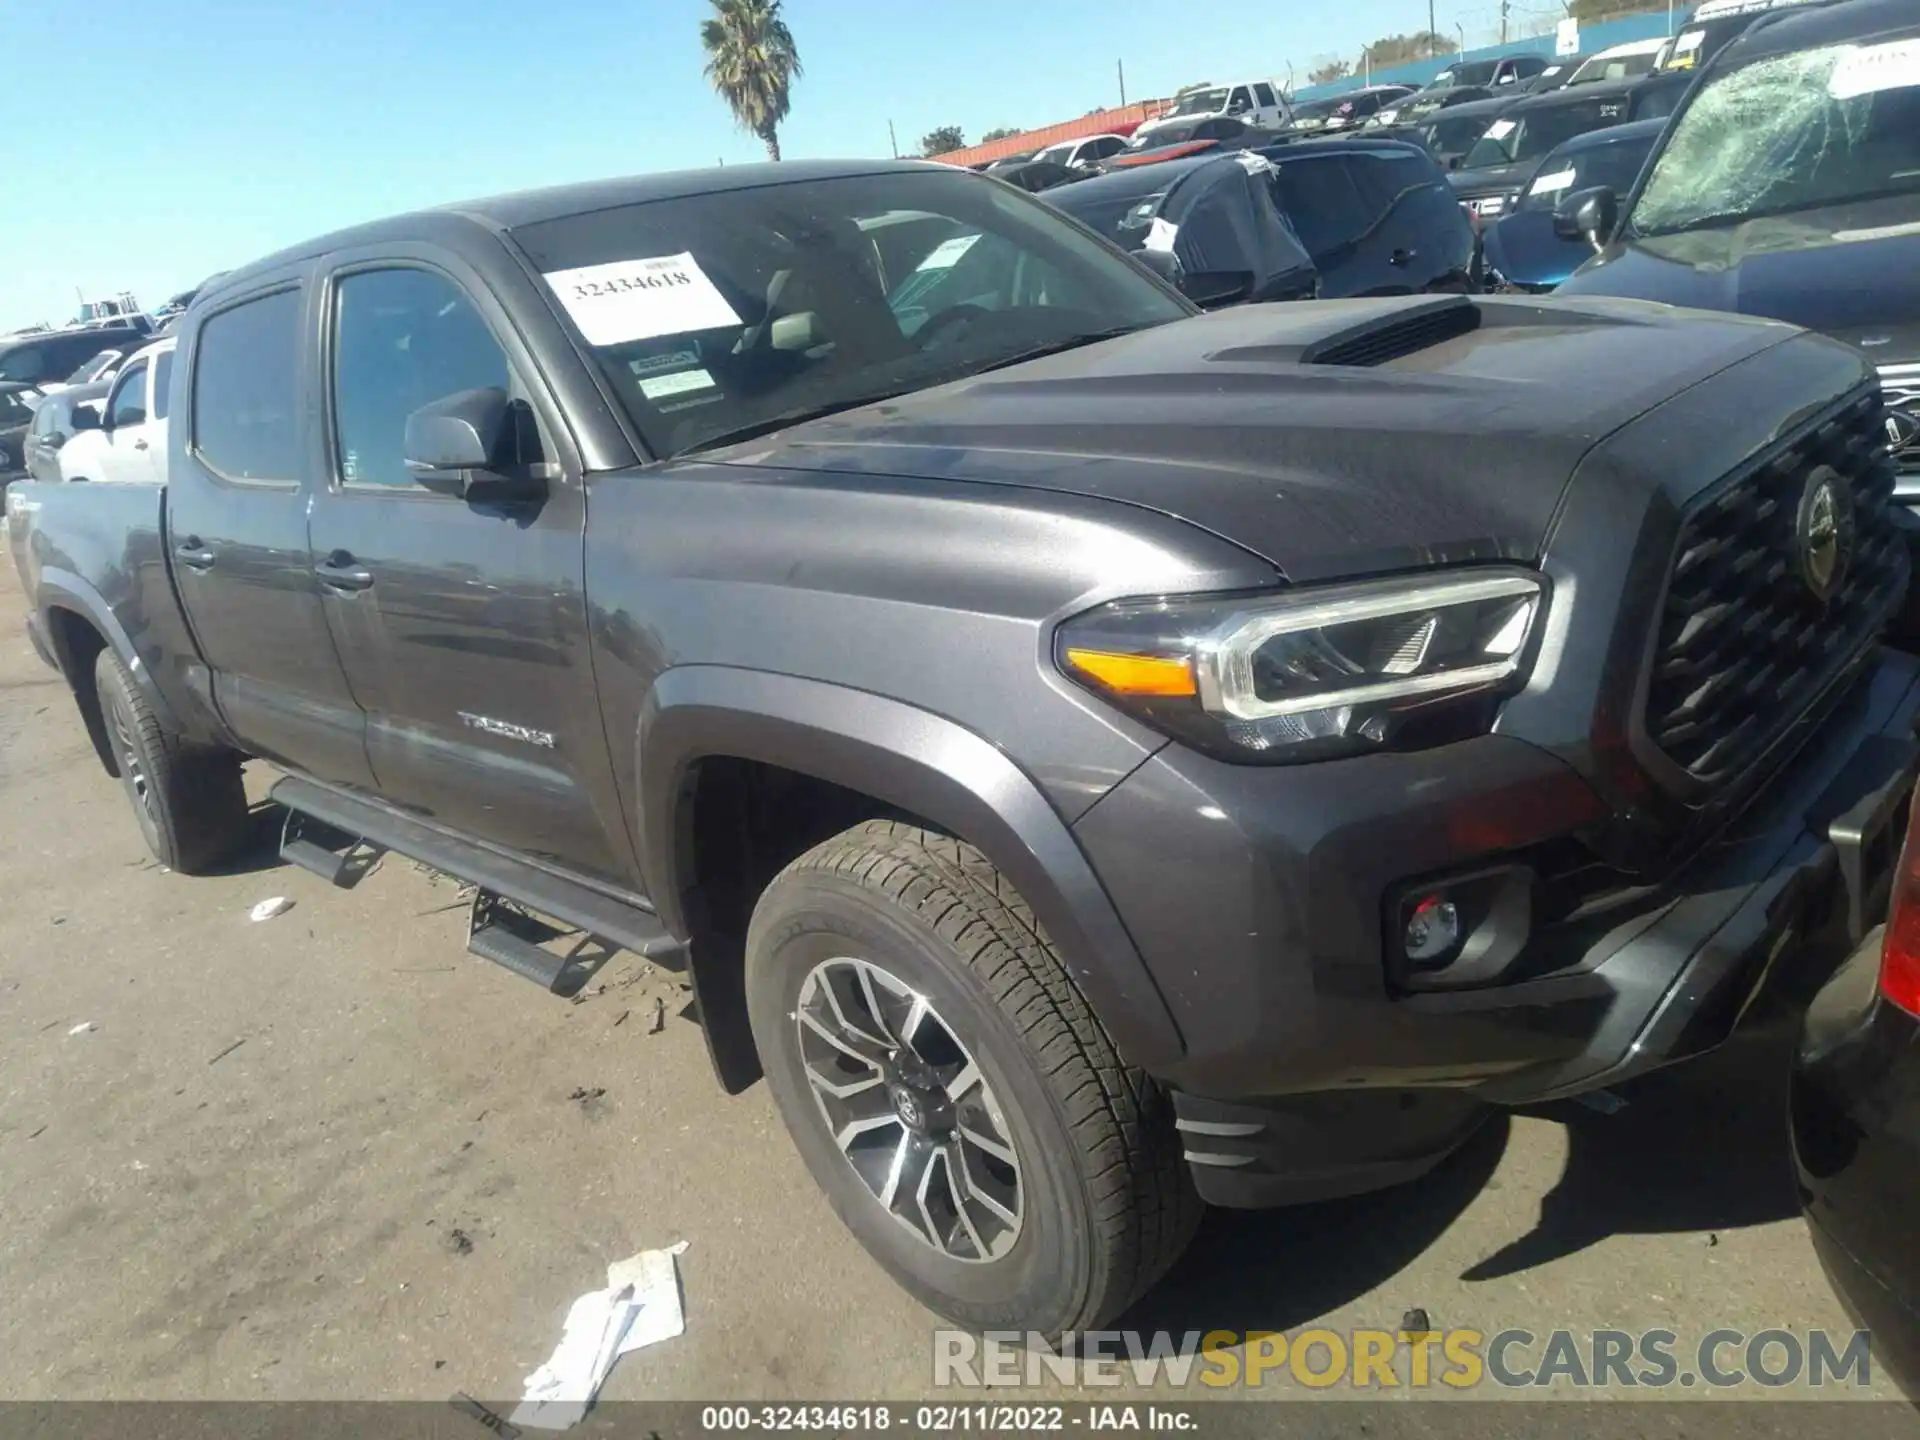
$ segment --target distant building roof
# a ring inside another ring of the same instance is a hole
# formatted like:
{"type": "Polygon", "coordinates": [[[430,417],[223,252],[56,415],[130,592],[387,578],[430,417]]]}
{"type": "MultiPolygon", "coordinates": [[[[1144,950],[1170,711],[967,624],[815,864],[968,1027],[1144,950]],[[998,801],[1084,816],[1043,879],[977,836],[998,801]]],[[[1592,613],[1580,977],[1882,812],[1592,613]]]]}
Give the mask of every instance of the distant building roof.
{"type": "Polygon", "coordinates": [[[1117,108],[1094,112],[1069,121],[949,152],[932,158],[948,164],[967,166],[988,162],[1039,149],[1058,142],[1106,133],[1129,135],[1141,124],[1162,114],[1171,102],[1164,100],[1148,100],[1117,108]]]}

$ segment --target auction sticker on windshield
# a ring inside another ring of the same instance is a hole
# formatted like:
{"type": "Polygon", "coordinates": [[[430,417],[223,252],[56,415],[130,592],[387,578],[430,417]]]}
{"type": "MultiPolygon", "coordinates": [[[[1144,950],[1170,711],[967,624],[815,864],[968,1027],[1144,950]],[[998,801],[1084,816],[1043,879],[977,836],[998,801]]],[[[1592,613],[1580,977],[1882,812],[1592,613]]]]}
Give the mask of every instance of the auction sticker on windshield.
{"type": "Polygon", "coordinates": [[[1574,182],[1578,173],[1572,168],[1567,168],[1539,176],[1532,182],[1529,194],[1543,194],[1568,189],[1574,182]]]}
{"type": "Polygon", "coordinates": [[[1834,99],[1843,100],[1883,91],[1920,85],[1920,40],[1909,39],[1853,48],[1841,56],[1834,67],[1828,85],[1829,93],[1834,99]]]}
{"type": "Polygon", "coordinates": [[[940,243],[915,267],[917,272],[950,269],[966,254],[981,237],[980,232],[952,237],[940,243]]]}
{"type": "Polygon", "coordinates": [[[739,325],[741,320],[689,252],[674,255],[630,260],[550,272],[543,277],[590,345],[607,346],[665,335],[675,335],[739,325]]]}
{"type": "Polygon", "coordinates": [[[1503,140],[1517,129],[1517,121],[1503,119],[1496,121],[1489,126],[1485,133],[1485,138],[1495,141],[1503,140]]]}

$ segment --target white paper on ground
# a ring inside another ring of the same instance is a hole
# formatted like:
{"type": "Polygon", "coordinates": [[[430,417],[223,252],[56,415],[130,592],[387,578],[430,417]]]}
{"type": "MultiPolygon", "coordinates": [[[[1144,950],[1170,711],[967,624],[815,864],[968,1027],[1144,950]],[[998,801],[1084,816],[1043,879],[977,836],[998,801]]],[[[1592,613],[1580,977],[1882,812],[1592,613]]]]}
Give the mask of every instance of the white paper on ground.
{"type": "Polygon", "coordinates": [[[689,251],[674,255],[643,258],[545,273],[543,277],[590,345],[607,346],[659,336],[684,334],[739,325],[738,316],[689,251]]]}
{"type": "Polygon", "coordinates": [[[645,1251],[607,1267],[608,1287],[581,1295],[568,1310],[561,1340],[545,1364],[526,1378],[525,1395],[508,1420],[513,1424],[552,1430],[567,1429],[582,1419],[617,1358],[633,1350],[682,1334],[685,1324],[674,1258],[688,1247],[683,1240],[668,1249],[645,1251]]]}
{"type": "Polygon", "coordinates": [[[259,922],[274,918],[292,908],[294,902],[288,897],[278,896],[261,901],[251,908],[250,915],[252,921],[259,922]]]}

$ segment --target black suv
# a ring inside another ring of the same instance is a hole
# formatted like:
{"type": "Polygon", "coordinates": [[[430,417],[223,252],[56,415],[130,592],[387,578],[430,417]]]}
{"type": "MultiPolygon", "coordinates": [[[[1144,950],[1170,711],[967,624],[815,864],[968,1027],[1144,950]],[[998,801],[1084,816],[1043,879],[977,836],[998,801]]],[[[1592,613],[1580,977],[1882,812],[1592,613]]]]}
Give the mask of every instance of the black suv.
{"type": "Polygon", "coordinates": [[[36,387],[63,381],[90,360],[109,348],[125,353],[140,347],[150,339],[149,329],[125,325],[112,325],[30,333],[0,338],[0,382],[13,382],[36,387]]]}
{"type": "Polygon", "coordinates": [[[1561,228],[1599,241],[1602,251],[1560,287],[1564,294],[1627,296],[1785,320],[1821,331],[1858,348],[1880,371],[1890,408],[1887,435],[1900,464],[1899,498],[1920,508],[1920,82],[1913,68],[1870,69],[1875,54],[1906,55],[1920,44],[1920,16],[1911,0],[1846,0],[1837,4],[1775,10],[1712,56],[1624,202],[1609,188],[1590,188],[1567,195],[1561,204],[1561,228]],[[1778,118],[1764,127],[1744,123],[1757,109],[1778,118]]]}

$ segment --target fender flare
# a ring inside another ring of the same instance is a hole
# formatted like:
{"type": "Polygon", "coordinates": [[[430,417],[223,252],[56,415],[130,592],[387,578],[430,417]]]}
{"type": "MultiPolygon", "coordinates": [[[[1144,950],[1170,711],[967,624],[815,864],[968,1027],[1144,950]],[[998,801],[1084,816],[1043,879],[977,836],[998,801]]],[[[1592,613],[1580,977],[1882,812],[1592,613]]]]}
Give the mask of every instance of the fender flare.
{"type": "Polygon", "coordinates": [[[175,734],[186,733],[179,716],[160,688],[111,606],[99,590],[77,574],[63,568],[45,567],[39,571],[34,601],[46,633],[46,639],[71,687],[90,682],[92,677],[73,674],[73,662],[57,626],[51,623],[53,612],[61,609],[77,613],[102,635],[107,645],[128,669],[152,711],[166,729],[175,734]]]}
{"type": "Polygon", "coordinates": [[[676,936],[688,933],[681,897],[688,867],[683,847],[689,775],[702,758],[724,756],[771,764],[845,787],[913,813],[978,847],[1018,887],[1125,1061],[1146,1068],[1176,1060],[1185,1050],[1178,1028],[1121,918],[1069,828],[1031,779],[994,745],[955,722],[890,698],[810,679],[732,667],[690,664],[661,674],[640,713],[636,735],[637,844],[643,881],[662,921],[676,936]]]}

